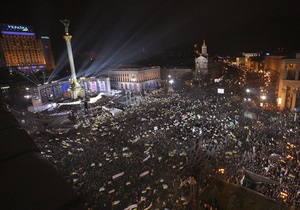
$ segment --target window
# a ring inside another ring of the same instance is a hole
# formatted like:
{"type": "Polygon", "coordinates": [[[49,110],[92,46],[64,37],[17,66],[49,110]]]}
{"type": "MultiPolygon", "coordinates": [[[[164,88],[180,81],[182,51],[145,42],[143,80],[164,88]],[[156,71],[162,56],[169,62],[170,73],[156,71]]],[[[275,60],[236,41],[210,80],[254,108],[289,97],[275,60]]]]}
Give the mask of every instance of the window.
{"type": "Polygon", "coordinates": [[[295,70],[288,70],[287,74],[287,78],[285,79],[290,80],[295,80],[295,70]]]}

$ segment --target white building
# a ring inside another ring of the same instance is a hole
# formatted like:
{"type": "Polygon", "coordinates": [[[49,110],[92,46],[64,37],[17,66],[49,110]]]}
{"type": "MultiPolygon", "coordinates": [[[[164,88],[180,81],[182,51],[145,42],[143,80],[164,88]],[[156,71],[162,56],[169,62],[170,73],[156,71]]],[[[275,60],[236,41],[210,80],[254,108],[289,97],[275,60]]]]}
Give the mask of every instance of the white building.
{"type": "Polygon", "coordinates": [[[217,79],[221,77],[222,70],[223,66],[223,62],[222,61],[214,60],[213,58],[209,58],[209,56],[207,52],[207,46],[205,41],[204,39],[203,44],[201,49],[201,53],[199,53],[196,49],[196,53],[200,56],[195,58],[195,65],[194,78],[199,81],[199,85],[201,83],[201,79],[205,84],[205,82],[214,81],[214,79],[217,79]]]}
{"type": "Polygon", "coordinates": [[[207,47],[205,41],[205,40],[203,41],[202,50],[200,54],[198,58],[197,56],[195,59],[195,68],[196,72],[200,73],[201,74],[207,74],[208,72],[208,58],[207,47]]]}
{"type": "Polygon", "coordinates": [[[160,86],[161,81],[160,72],[160,67],[156,66],[152,67],[134,68],[123,68],[113,69],[108,72],[108,75],[110,79],[111,86],[113,89],[128,90],[132,90],[139,91],[155,89],[155,88],[160,86]]]}

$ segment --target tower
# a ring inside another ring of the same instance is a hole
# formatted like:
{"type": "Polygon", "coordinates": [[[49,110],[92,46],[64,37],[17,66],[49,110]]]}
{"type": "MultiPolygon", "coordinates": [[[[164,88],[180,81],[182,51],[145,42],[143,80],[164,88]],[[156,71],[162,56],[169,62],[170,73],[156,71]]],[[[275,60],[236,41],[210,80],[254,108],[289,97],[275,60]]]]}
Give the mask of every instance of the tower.
{"type": "Polygon", "coordinates": [[[205,40],[203,40],[202,50],[202,54],[205,56],[208,56],[206,42],[205,44],[205,40]]]}
{"type": "Polygon", "coordinates": [[[197,71],[201,71],[203,73],[207,73],[208,69],[208,58],[207,47],[205,41],[205,39],[203,42],[202,49],[201,53],[199,57],[195,58],[195,68],[197,71]]]}

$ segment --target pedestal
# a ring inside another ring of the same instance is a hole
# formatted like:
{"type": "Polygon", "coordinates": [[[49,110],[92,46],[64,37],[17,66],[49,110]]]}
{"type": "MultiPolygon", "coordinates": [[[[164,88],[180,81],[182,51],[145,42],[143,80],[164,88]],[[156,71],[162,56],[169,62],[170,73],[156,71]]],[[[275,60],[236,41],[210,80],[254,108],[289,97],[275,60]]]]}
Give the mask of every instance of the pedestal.
{"type": "Polygon", "coordinates": [[[68,90],[70,98],[72,99],[76,99],[79,97],[77,96],[83,97],[82,94],[82,88],[79,83],[78,83],[76,79],[73,79],[70,84],[70,86],[68,90]]]}

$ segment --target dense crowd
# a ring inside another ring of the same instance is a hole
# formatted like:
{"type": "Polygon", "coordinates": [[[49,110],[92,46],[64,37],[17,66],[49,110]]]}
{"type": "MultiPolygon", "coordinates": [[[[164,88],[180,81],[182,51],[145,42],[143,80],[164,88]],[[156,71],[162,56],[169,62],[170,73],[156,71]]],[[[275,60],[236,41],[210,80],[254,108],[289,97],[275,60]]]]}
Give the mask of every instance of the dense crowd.
{"type": "Polygon", "coordinates": [[[289,112],[252,109],[244,104],[242,96],[229,91],[223,95],[215,94],[215,87],[207,86],[201,90],[187,91],[180,91],[173,93],[163,93],[147,96],[146,100],[138,104],[128,106],[120,116],[114,118],[104,111],[96,108],[102,106],[104,102],[97,102],[93,107],[97,111],[90,115],[76,114],[76,125],[66,133],[56,132],[50,128],[46,131],[38,131],[32,134],[42,152],[58,169],[85,201],[86,205],[92,209],[124,209],[129,206],[147,209],[152,208],[185,209],[190,205],[191,193],[188,183],[193,184],[191,176],[195,178],[197,187],[204,188],[206,183],[202,182],[210,175],[217,175],[220,168],[225,169],[221,177],[235,184],[244,184],[240,182],[246,170],[259,174],[279,183],[277,184],[267,184],[254,188],[259,192],[264,194],[273,199],[283,201],[289,206],[293,205],[300,206],[300,185],[299,172],[300,168],[299,135],[297,123],[293,122],[293,115],[289,112]],[[204,173],[200,173],[204,163],[211,169],[204,173]]]}

